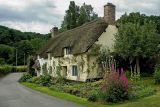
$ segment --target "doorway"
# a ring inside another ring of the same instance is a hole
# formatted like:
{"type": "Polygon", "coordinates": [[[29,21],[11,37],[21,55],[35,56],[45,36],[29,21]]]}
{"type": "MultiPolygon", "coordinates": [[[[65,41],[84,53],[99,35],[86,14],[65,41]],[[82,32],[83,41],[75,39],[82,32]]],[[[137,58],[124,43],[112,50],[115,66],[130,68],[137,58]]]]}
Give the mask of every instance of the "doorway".
{"type": "Polygon", "coordinates": [[[67,66],[62,66],[62,75],[61,73],[62,77],[66,78],[67,76],[67,66]]]}

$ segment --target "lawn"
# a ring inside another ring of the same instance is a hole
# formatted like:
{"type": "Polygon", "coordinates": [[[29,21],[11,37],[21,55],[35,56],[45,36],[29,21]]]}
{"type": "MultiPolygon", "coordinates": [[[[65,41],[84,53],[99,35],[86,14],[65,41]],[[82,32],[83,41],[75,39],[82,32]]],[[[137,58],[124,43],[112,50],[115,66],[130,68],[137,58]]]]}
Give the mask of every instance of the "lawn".
{"type": "Polygon", "coordinates": [[[119,104],[108,104],[104,105],[100,103],[95,103],[87,101],[87,99],[86,98],[82,98],[69,94],[61,92],[58,92],[54,90],[49,89],[51,88],[41,86],[31,83],[21,83],[24,85],[30,88],[47,94],[53,96],[66,100],[70,101],[83,105],[87,107],[98,107],[96,106],[101,107],[160,107],[160,100],[159,102],[160,96],[160,86],[158,85],[154,85],[153,83],[153,79],[149,78],[145,79],[144,78],[141,82],[140,80],[141,84],[145,84],[150,85],[156,88],[157,91],[156,94],[148,97],[143,98],[133,101],[127,101],[123,103],[119,104]]]}

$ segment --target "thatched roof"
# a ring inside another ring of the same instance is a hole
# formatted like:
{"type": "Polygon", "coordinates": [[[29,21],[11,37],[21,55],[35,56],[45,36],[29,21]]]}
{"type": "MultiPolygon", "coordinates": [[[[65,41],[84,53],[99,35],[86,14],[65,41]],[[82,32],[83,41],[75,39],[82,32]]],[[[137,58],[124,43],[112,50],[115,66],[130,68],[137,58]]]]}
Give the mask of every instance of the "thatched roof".
{"type": "Polygon", "coordinates": [[[94,44],[105,30],[107,27],[107,25],[103,19],[99,19],[85,24],[81,26],[65,32],[61,33],[55,37],[50,39],[48,42],[42,49],[39,53],[39,55],[45,57],[47,52],[51,53],[52,55],[52,56],[56,57],[63,56],[64,52],[63,49],[66,47],[70,47],[71,49],[71,53],[74,54],[78,54],[82,53],[87,52],[90,47],[94,44]]]}

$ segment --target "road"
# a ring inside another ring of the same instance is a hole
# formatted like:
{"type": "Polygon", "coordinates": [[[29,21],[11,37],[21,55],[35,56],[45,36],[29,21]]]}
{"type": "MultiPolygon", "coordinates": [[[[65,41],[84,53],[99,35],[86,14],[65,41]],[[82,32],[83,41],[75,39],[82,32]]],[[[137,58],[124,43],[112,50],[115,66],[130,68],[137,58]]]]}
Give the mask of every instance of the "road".
{"type": "Polygon", "coordinates": [[[66,101],[53,97],[47,95],[30,89],[24,86],[23,86],[16,81],[20,78],[22,74],[20,73],[14,73],[7,75],[7,76],[0,80],[0,107],[83,107],[79,105],[71,102],[66,101]]]}

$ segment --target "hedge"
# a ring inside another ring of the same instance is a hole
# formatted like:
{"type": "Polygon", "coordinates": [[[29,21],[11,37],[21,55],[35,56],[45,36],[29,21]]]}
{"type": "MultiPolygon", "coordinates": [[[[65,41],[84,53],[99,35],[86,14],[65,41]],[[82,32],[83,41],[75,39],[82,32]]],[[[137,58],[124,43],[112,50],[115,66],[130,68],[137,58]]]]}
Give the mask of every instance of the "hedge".
{"type": "Polygon", "coordinates": [[[2,65],[1,67],[0,65],[0,74],[4,74],[4,75],[9,73],[20,72],[26,72],[27,70],[27,66],[19,66],[15,67],[17,66],[6,65],[2,65]]]}

